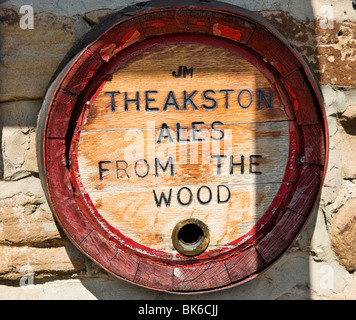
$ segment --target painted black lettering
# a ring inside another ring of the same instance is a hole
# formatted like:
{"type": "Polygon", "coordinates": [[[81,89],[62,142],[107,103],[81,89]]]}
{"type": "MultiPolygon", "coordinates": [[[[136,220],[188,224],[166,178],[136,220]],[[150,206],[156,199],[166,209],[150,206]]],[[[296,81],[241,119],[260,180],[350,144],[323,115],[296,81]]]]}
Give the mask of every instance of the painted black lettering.
{"type": "Polygon", "coordinates": [[[103,180],[104,176],[103,177],[103,172],[109,171],[109,169],[103,168],[104,163],[105,164],[109,164],[112,162],[110,161],[100,161],[98,165],[99,165],[99,174],[100,180],[103,180]]]}
{"type": "Polygon", "coordinates": [[[265,92],[261,89],[259,89],[258,92],[258,103],[257,107],[258,109],[262,109],[262,103],[263,101],[268,109],[272,109],[273,107],[273,91],[270,89],[268,89],[268,97],[266,97],[265,92]]]}
{"type": "Polygon", "coordinates": [[[202,122],[192,122],[192,141],[205,141],[205,139],[199,138],[196,137],[196,133],[200,132],[201,130],[196,128],[197,125],[202,125],[202,126],[206,123],[202,122]]]}
{"type": "Polygon", "coordinates": [[[174,93],[173,91],[169,91],[169,92],[166,99],[163,109],[163,111],[168,111],[166,110],[170,107],[176,108],[174,109],[179,112],[180,108],[174,93]]]}
{"type": "Polygon", "coordinates": [[[218,204],[225,203],[229,201],[231,197],[231,193],[229,188],[227,186],[223,185],[218,185],[217,190],[217,200],[218,204]],[[225,188],[226,192],[227,190],[227,195],[226,199],[222,200],[221,197],[220,190],[221,188],[225,188]]]}
{"type": "Polygon", "coordinates": [[[250,90],[246,89],[242,89],[244,90],[241,90],[238,96],[237,100],[240,107],[244,109],[247,109],[252,105],[253,101],[253,96],[250,90]],[[244,93],[247,93],[249,97],[249,103],[244,105],[243,105],[241,100],[244,93]]]}
{"type": "Polygon", "coordinates": [[[145,178],[149,173],[150,169],[150,167],[146,159],[141,159],[137,160],[135,164],[135,169],[134,167],[136,175],[141,178],[145,178]],[[146,168],[146,172],[144,174],[140,174],[137,170],[137,168],[139,164],[140,163],[144,163],[144,165],[146,168]]]}
{"type": "Polygon", "coordinates": [[[234,157],[232,156],[230,156],[230,174],[231,176],[234,172],[234,167],[239,166],[240,168],[241,175],[242,174],[244,174],[244,157],[242,154],[241,158],[241,162],[237,163],[234,162],[234,157]]]}
{"type": "Polygon", "coordinates": [[[224,93],[225,93],[225,109],[229,109],[229,93],[232,93],[236,90],[229,89],[226,89],[218,91],[224,93]]]}
{"type": "Polygon", "coordinates": [[[262,157],[262,155],[251,155],[250,157],[250,161],[249,170],[250,174],[255,174],[260,175],[263,173],[259,171],[253,171],[253,166],[259,166],[259,163],[257,162],[253,162],[253,159],[261,159],[262,157]]]}
{"type": "Polygon", "coordinates": [[[173,71],[172,73],[173,77],[174,77],[178,78],[182,76],[182,66],[179,66],[178,71],[179,72],[173,71]]]}
{"type": "Polygon", "coordinates": [[[186,76],[190,75],[192,79],[193,75],[194,68],[192,67],[188,69],[185,65],[183,68],[183,77],[186,78],[186,76]]]}
{"type": "Polygon", "coordinates": [[[118,180],[119,178],[123,178],[125,176],[122,174],[126,174],[127,177],[130,178],[127,172],[126,173],[127,166],[128,168],[128,163],[124,160],[119,160],[117,161],[116,162],[117,176],[118,180]],[[122,163],[126,165],[125,166],[124,168],[120,168],[122,167],[118,165],[122,163]],[[125,172],[121,174],[123,175],[119,175],[119,171],[123,171],[125,172]]]}
{"type": "Polygon", "coordinates": [[[213,159],[217,159],[217,174],[220,175],[221,173],[222,158],[226,158],[228,156],[224,155],[211,155],[212,160],[213,159]]]}
{"type": "Polygon", "coordinates": [[[211,111],[217,108],[217,103],[215,99],[211,97],[208,96],[208,94],[214,94],[214,96],[216,92],[213,90],[205,90],[202,95],[204,100],[208,102],[212,102],[212,105],[209,106],[205,104],[202,105],[202,107],[204,110],[211,111]]]}
{"type": "Polygon", "coordinates": [[[164,167],[158,158],[155,158],[155,176],[157,177],[159,176],[158,171],[159,166],[164,172],[167,170],[168,166],[170,166],[170,174],[173,178],[174,174],[174,164],[173,157],[169,157],[165,166],[164,167]]]}
{"type": "Polygon", "coordinates": [[[110,104],[112,113],[113,112],[117,111],[116,110],[116,105],[115,96],[120,94],[120,92],[118,91],[114,91],[112,92],[105,92],[106,95],[110,95],[111,99],[110,104]]]}
{"type": "Polygon", "coordinates": [[[190,205],[193,199],[193,195],[191,190],[187,187],[183,187],[180,189],[179,190],[177,194],[177,200],[179,204],[183,206],[187,206],[190,205]],[[183,190],[187,190],[189,194],[189,200],[187,202],[183,202],[181,198],[181,193],[183,190]]]}
{"type": "Polygon", "coordinates": [[[199,188],[197,194],[197,198],[200,204],[205,205],[209,203],[212,199],[212,192],[210,188],[206,186],[203,186],[199,188]],[[201,198],[200,192],[204,189],[208,190],[209,195],[207,200],[205,201],[204,202],[201,198]]]}
{"type": "Polygon", "coordinates": [[[136,92],[136,94],[135,99],[128,99],[128,94],[129,93],[125,92],[124,97],[124,107],[125,111],[128,111],[129,106],[128,108],[129,103],[135,103],[136,105],[136,110],[139,111],[140,111],[140,96],[139,92],[136,92]]]}
{"type": "Polygon", "coordinates": [[[149,104],[150,102],[154,102],[157,100],[148,96],[151,94],[156,94],[159,92],[157,91],[146,91],[145,94],[145,111],[148,112],[155,112],[159,111],[159,108],[155,107],[150,107],[149,104]]]}
{"type": "Polygon", "coordinates": [[[173,77],[179,78],[181,77],[186,78],[188,74],[189,75],[190,75],[192,79],[193,75],[194,68],[192,67],[188,69],[186,66],[179,66],[178,71],[179,72],[173,71],[172,73],[173,77]]]}
{"type": "Polygon", "coordinates": [[[187,110],[188,106],[188,104],[192,106],[194,110],[199,110],[199,109],[195,103],[192,99],[197,93],[199,91],[195,90],[193,92],[188,95],[187,92],[188,91],[183,91],[183,99],[182,110],[187,110]]]}
{"type": "Polygon", "coordinates": [[[172,187],[169,192],[168,198],[164,192],[161,192],[159,200],[157,197],[156,192],[153,188],[153,190],[154,197],[156,204],[156,205],[158,208],[162,206],[162,200],[164,200],[166,207],[170,207],[171,201],[172,191],[172,187]]]}
{"type": "Polygon", "coordinates": [[[191,140],[189,139],[182,139],[181,136],[181,127],[180,123],[176,123],[177,136],[177,140],[178,144],[180,142],[188,142],[191,140]]]}
{"type": "Polygon", "coordinates": [[[223,123],[219,121],[216,121],[211,124],[212,131],[213,130],[219,132],[220,132],[220,137],[218,138],[213,137],[215,136],[211,136],[211,139],[216,141],[220,141],[224,139],[224,135],[225,135],[224,131],[220,129],[215,129],[215,126],[218,125],[224,125],[223,123]]]}
{"type": "Polygon", "coordinates": [[[159,144],[163,141],[162,140],[168,139],[170,141],[168,142],[173,142],[173,139],[170,133],[170,131],[168,125],[165,123],[164,122],[161,126],[158,139],[157,140],[157,144],[159,144]]]}

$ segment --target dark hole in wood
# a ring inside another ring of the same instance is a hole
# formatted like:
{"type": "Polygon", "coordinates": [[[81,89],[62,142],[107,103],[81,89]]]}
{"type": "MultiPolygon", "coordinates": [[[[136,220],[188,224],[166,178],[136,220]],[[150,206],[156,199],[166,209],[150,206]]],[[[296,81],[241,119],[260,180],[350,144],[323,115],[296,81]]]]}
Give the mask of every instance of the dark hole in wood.
{"type": "Polygon", "coordinates": [[[178,240],[182,242],[183,244],[192,245],[197,244],[201,241],[204,234],[203,230],[198,225],[194,224],[189,224],[185,225],[179,230],[178,235],[178,240]]]}

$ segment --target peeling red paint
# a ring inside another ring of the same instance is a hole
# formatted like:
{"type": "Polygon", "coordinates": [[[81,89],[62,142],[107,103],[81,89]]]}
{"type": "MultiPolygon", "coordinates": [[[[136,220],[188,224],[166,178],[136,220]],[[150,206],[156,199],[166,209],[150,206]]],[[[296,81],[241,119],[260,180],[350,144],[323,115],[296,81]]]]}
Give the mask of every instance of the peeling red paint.
{"type": "Polygon", "coordinates": [[[130,31],[121,39],[121,45],[117,47],[115,43],[111,43],[103,47],[100,51],[100,55],[103,60],[107,62],[120,51],[128,46],[132,45],[133,44],[139,40],[141,36],[140,32],[136,29],[134,29],[130,31]]]}
{"type": "Polygon", "coordinates": [[[298,100],[296,100],[297,95],[295,93],[287,83],[286,86],[285,86],[287,90],[290,95],[294,100],[293,105],[295,111],[299,111],[299,104],[298,100]]]}
{"type": "Polygon", "coordinates": [[[217,36],[220,36],[228,38],[233,40],[240,41],[241,37],[241,33],[240,30],[231,28],[231,27],[223,25],[219,23],[215,23],[213,27],[213,34],[217,36]]]}
{"type": "Polygon", "coordinates": [[[286,86],[285,86],[289,94],[291,95],[293,99],[296,99],[296,95],[289,85],[287,83],[286,86]]]}
{"type": "Polygon", "coordinates": [[[111,44],[105,45],[100,51],[100,55],[103,60],[107,62],[108,62],[113,55],[116,48],[116,44],[112,43],[111,44]]]}
{"type": "Polygon", "coordinates": [[[281,69],[278,64],[276,64],[273,62],[271,62],[271,65],[276,69],[278,69],[276,70],[280,73],[282,73],[281,69]]]}
{"type": "Polygon", "coordinates": [[[133,29],[130,31],[122,38],[121,43],[123,44],[130,40],[135,34],[136,33],[138,32],[137,29],[133,29]]]}
{"type": "Polygon", "coordinates": [[[70,116],[73,109],[73,105],[72,102],[70,102],[66,104],[66,108],[67,106],[65,114],[68,116],[70,116]]]}
{"type": "Polygon", "coordinates": [[[128,33],[122,40],[121,42],[123,43],[122,46],[119,47],[118,50],[119,51],[127,47],[140,40],[141,36],[141,33],[136,29],[134,29],[128,33]]]}
{"type": "Polygon", "coordinates": [[[95,100],[99,94],[106,83],[106,81],[103,81],[103,82],[96,91],[94,95],[91,98],[89,102],[89,105],[92,105],[95,100]]]}

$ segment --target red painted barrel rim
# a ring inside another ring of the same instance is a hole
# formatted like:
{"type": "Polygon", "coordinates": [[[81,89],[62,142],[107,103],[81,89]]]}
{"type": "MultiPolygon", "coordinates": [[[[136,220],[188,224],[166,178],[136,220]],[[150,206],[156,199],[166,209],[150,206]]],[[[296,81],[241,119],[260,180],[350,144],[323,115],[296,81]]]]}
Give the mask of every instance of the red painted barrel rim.
{"type": "Polygon", "coordinates": [[[38,154],[41,179],[52,210],[62,228],[77,247],[106,270],[118,277],[139,285],[159,290],[181,293],[190,293],[214,290],[237,285],[255,277],[265,270],[285,253],[302,230],[318,198],[325,173],[328,149],[326,119],[319,88],[308,67],[283,37],[263,20],[245,10],[227,5],[227,10],[222,3],[203,5],[199,1],[177,6],[172,4],[163,7],[162,1],[155,1],[138,8],[132,8],[130,17],[119,12],[109,19],[109,23],[101,35],[89,35],[82,41],[86,44],[66,66],[62,68],[47,92],[39,118],[38,127],[38,154]],[[76,191],[82,189],[73,151],[79,138],[75,133],[75,128],[80,122],[85,102],[93,95],[100,85],[103,78],[112,72],[118,65],[138,52],[146,50],[150,46],[175,41],[213,44],[241,55],[258,68],[268,79],[274,87],[286,109],[287,118],[295,116],[296,121],[289,122],[290,140],[290,163],[292,170],[286,170],[285,179],[296,183],[283,184],[271,205],[251,235],[253,239],[237,239],[223,250],[210,252],[191,258],[182,256],[174,259],[166,253],[146,248],[128,239],[115,230],[99,215],[85,191],[80,196],[76,191]],[[111,57],[107,45],[116,44],[116,57],[111,57]],[[266,46],[255,39],[268,39],[270,45],[266,46]],[[143,27],[148,23],[153,29],[149,32],[143,27]],[[187,29],[181,21],[188,21],[191,27],[187,29]],[[102,58],[108,52],[108,61],[102,58]],[[155,33],[154,23],[158,25],[155,33]]]}

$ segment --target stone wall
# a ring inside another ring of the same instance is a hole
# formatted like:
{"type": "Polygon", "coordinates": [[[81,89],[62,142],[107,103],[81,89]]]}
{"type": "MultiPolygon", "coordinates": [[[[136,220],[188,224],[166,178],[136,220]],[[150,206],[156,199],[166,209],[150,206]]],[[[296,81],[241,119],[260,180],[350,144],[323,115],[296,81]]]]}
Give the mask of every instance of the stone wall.
{"type": "MultiPolygon", "coordinates": [[[[34,11],[33,28],[23,29],[30,21],[22,21],[21,7],[29,4],[24,0],[0,1],[0,134],[1,138],[0,175],[0,299],[137,299],[178,298],[173,295],[165,294],[138,287],[112,277],[91,261],[72,245],[55,222],[45,198],[39,178],[35,146],[36,120],[46,88],[60,62],[74,43],[94,25],[114,11],[137,2],[133,0],[115,1],[68,0],[64,1],[40,0],[30,1],[34,11]]],[[[232,0],[225,1],[257,12],[267,19],[288,38],[295,47],[305,55],[320,82],[325,99],[328,118],[330,159],[319,205],[295,244],[283,258],[265,273],[256,279],[238,287],[215,293],[200,295],[201,299],[351,299],[356,297],[356,199],[356,81],[356,14],[351,1],[292,0],[286,1],[255,1],[232,0]]]]}

